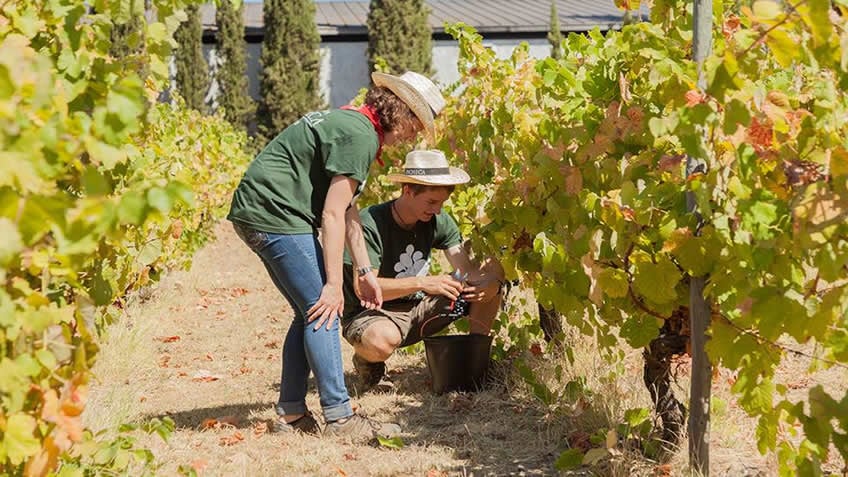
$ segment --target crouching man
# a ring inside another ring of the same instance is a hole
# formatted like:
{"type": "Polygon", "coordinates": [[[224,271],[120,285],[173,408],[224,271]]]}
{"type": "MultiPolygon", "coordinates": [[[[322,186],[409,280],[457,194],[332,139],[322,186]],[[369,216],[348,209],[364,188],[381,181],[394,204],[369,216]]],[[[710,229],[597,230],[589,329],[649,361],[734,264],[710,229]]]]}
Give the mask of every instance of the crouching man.
{"type": "Polygon", "coordinates": [[[467,173],[449,165],[444,153],[434,150],[415,150],[407,155],[402,173],[387,175],[388,179],[403,186],[400,198],[363,209],[360,213],[363,233],[373,268],[353,270],[349,260],[345,263],[343,334],[356,350],[353,361],[361,382],[361,392],[378,385],[385,375],[385,362],[397,348],[411,345],[447,327],[462,312],[454,305],[460,297],[466,302],[471,333],[487,335],[500,307],[504,270],[496,259],[473,262],[462,244],[462,239],[456,221],[440,209],[457,185],[467,183],[470,179],[467,173]],[[354,274],[361,275],[375,272],[385,300],[382,309],[365,310],[356,295],[354,274]],[[455,274],[428,275],[432,249],[442,249],[455,274]]]}

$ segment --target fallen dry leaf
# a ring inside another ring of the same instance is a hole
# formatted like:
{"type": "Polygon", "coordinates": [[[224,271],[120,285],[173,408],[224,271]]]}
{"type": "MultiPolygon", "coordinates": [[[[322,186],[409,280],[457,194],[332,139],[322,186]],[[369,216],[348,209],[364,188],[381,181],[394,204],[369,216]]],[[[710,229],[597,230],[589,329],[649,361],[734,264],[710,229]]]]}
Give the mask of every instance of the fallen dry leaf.
{"type": "Polygon", "coordinates": [[[200,377],[196,377],[192,378],[193,383],[194,382],[213,382],[218,380],[221,378],[214,376],[202,376],[200,377]]]}
{"type": "Polygon", "coordinates": [[[193,461],[192,461],[190,465],[195,471],[199,472],[206,468],[208,464],[207,460],[201,459],[197,459],[193,461]]]}
{"type": "Polygon", "coordinates": [[[243,296],[249,293],[250,292],[246,289],[241,287],[236,287],[230,290],[230,296],[234,297],[238,297],[243,296]]]}
{"type": "Polygon", "coordinates": [[[224,446],[232,446],[237,444],[240,442],[244,441],[244,436],[239,431],[235,431],[233,434],[226,436],[222,436],[219,441],[219,445],[224,446]]]}
{"type": "Polygon", "coordinates": [[[192,381],[197,382],[211,382],[216,381],[222,378],[222,376],[213,374],[206,370],[200,370],[192,376],[192,381]]]}
{"type": "Polygon", "coordinates": [[[334,466],[334,468],[339,475],[343,477],[347,477],[348,474],[342,469],[340,467],[336,466],[334,466]]]}
{"type": "Polygon", "coordinates": [[[670,464],[663,464],[655,467],[654,472],[654,477],[670,477],[671,475],[672,469],[670,464]]]}
{"type": "Polygon", "coordinates": [[[353,461],[358,460],[358,457],[355,455],[351,453],[345,453],[343,456],[344,460],[349,461],[353,461]]]}
{"type": "Polygon", "coordinates": [[[172,335],[174,336],[163,336],[155,337],[156,340],[165,343],[169,343],[178,341],[182,338],[181,337],[177,335],[172,335]]]}
{"type": "Polygon", "coordinates": [[[269,426],[266,422],[262,421],[254,422],[253,429],[253,433],[256,438],[260,437],[267,433],[269,426]]]}
{"type": "Polygon", "coordinates": [[[216,427],[218,423],[217,419],[213,418],[207,418],[202,421],[201,426],[201,430],[208,430],[216,427]]]}

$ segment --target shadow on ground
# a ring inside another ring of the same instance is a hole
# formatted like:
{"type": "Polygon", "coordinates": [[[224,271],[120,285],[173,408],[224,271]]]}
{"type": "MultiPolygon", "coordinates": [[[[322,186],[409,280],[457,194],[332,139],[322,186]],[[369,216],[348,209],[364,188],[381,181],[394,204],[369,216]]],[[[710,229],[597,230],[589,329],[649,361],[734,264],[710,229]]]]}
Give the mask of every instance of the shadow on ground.
{"type": "MultiPolygon", "coordinates": [[[[468,462],[468,466],[452,470],[475,475],[551,475],[559,473],[553,465],[560,451],[558,439],[548,439],[549,433],[544,416],[523,402],[512,398],[495,375],[487,389],[472,393],[451,392],[436,396],[431,389],[430,376],[425,364],[392,368],[388,371],[395,388],[391,390],[410,404],[401,411],[399,420],[404,430],[405,445],[439,445],[453,449],[454,457],[468,462]]],[[[357,382],[355,373],[346,374],[351,390],[355,389],[357,382]]]]}
{"type": "Polygon", "coordinates": [[[232,422],[226,423],[238,428],[251,428],[256,422],[267,421],[263,417],[271,406],[270,403],[262,402],[258,403],[248,403],[205,407],[155,415],[146,415],[143,420],[168,417],[174,421],[176,429],[185,429],[194,430],[201,429],[205,421],[209,419],[220,420],[232,417],[232,422]]]}

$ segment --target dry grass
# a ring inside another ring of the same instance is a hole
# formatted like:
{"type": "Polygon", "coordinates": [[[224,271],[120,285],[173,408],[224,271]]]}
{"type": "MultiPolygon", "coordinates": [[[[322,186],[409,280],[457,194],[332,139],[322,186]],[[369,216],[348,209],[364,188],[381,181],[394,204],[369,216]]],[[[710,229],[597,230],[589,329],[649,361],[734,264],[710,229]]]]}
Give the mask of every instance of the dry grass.
{"type": "MultiPolygon", "coordinates": [[[[154,437],[144,437],[143,444],[151,448],[162,465],[160,475],[175,475],[179,466],[193,466],[200,475],[252,476],[263,475],[423,475],[556,475],[553,463],[577,433],[615,427],[629,408],[651,406],[642,381],[641,354],[629,349],[615,359],[603,359],[591,340],[575,335],[568,338],[577,360],[571,366],[553,350],[540,357],[521,356],[548,387],[557,390],[573,379],[583,378],[589,391],[580,403],[561,400],[549,407],[542,404],[508,364],[496,366],[497,384],[483,393],[434,395],[429,391],[428,374],[422,353],[397,353],[388,363],[396,386],[392,393],[356,395],[350,346],[343,347],[348,382],[357,403],[371,416],[401,423],[405,448],[393,450],[367,445],[351,445],[316,437],[266,434],[267,421],[273,417],[279,382],[281,345],[291,312],[270,281],[258,260],[239,242],[226,223],[218,227],[219,238],[199,253],[191,271],[171,273],[159,286],[151,300],[129,306],[126,318],[112,328],[95,370],[97,377],[84,419],[95,430],[154,417],[171,416],[178,428],[167,444],[154,437]]],[[[730,376],[725,373],[715,379],[711,454],[713,475],[774,475],[775,459],[758,455],[753,436],[754,422],[740,410],[727,390],[730,376]]],[[[658,465],[627,449],[619,455],[571,475],[654,475],[658,465]]],[[[821,381],[844,391],[848,376],[832,370],[810,376],[797,391],[821,381]]],[[[685,451],[671,461],[672,475],[685,475],[685,451]]],[[[682,400],[688,392],[687,368],[680,366],[678,395],[682,400]]],[[[780,372],[801,377],[805,363],[792,361],[780,372]]],[[[317,394],[312,388],[307,401],[311,409],[320,410],[317,394]]]]}

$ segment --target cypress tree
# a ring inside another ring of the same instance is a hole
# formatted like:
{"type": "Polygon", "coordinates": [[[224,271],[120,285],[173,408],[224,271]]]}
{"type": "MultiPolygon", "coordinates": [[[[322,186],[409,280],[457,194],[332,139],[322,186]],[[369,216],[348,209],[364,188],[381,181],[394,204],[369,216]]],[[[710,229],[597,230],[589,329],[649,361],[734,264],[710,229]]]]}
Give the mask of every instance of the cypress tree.
{"type": "Polygon", "coordinates": [[[189,4],[185,10],[188,19],[181,24],[175,33],[175,39],[178,44],[175,54],[176,72],[176,89],[184,99],[187,106],[204,113],[206,109],[204,100],[209,86],[208,66],[203,56],[202,45],[202,29],[199,6],[195,4],[189,4]]]}
{"type": "Polygon", "coordinates": [[[224,109],[225,118],[237,127],[246,130],[249,121],[254,109],[253,102],[248,93],[248,86],[246,56],[246,44],[244,36],[243,2],[239,2],[239,7],[235,8],[231,0],[221,0],[216,12],[216,20],[218,32],[217,41],[217,53],[219,64],[216,74],[218,89],[217,101],[219,106],[224,109]]]}
{"type": "Polygon", "coordinates": [[[432,49],[431,38],[432,32],[428,22],[429,11],[423,0],[371,0],[367,22],[369,43],[367,51],[370,71],[374,71],[377,58],[385,59],[390,73],[399,74],[408,71],[415,71],[429,77],[432,73],[432,49]]]}
{"type": "Polygon", "coordinates": [[[555,59],[560,59],[563,53],[561,44],[563,40],[563,36],[561,32],[561,28],[555,2],[551,2],[550,26],[550,30],[547,37],[548,40],[551,45],[551,57],[555,59]]]}
{"type": "Polygon", "coordinates": [[[320,38],[315,21],[315,8],[313,0],[264,0],[263,13],[265,29],[264,38],[260,59],[262,66],[260,82],[261,99],[257,115],[260,138],[266,141],[271,139],[282,130],[307,112],[323,108],[324,103],[320,93],[319,75],[320,63],[320,38]]]}

